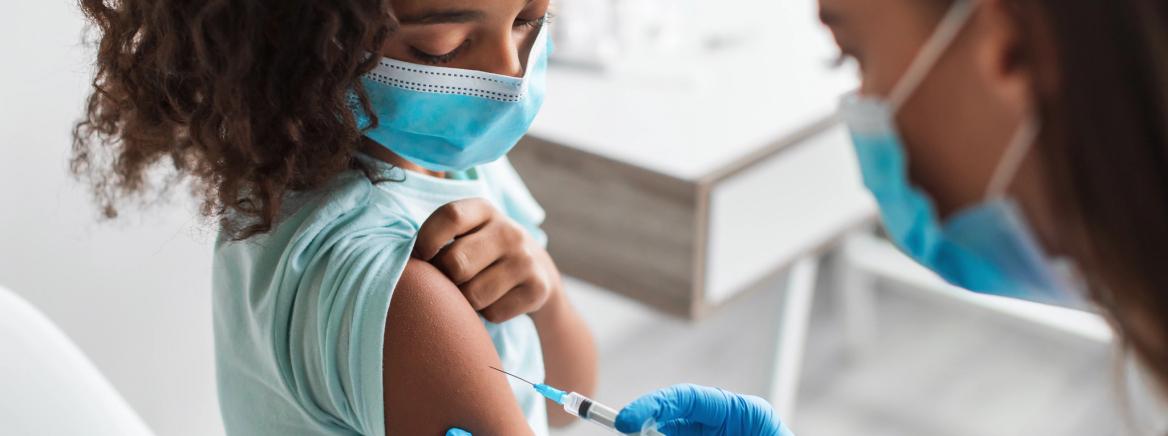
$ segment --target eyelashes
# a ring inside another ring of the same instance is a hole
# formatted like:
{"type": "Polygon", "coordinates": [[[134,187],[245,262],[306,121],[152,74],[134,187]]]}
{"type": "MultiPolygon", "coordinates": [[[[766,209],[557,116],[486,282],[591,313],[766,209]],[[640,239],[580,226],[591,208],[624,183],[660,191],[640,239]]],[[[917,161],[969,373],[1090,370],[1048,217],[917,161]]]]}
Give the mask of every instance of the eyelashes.
{"type": "MultiPolygon", "coordinates": [[[[408,47],[411,55],[420,61],[427,64],[436,65],[446,64],[454,60],[458,55],[462,53],[469,44],[469,39],[453,50],[445,54],[437,55],[430,54],[411,46],[408,47]]],[[[528,28],[537,30],[550,23],[554,15],[550,12],[536,19],[520,19],[518,18],[514,21],[513,28],[528,28]]]]}
{"type": "Polygon", "coordinates": [[[437,65],[449,63],[459,55],[467,45],[468,41],[464,41],[463,43],[453,50],[445,54],[439,55],[432,55],[422,51],[412,46],[408,47],[412,56],[425,63],[437,65]]]}
{"type": "Polygon", "coordinates": [[[544,15],[536,19],[526,20],[528,19],[516,19],[513,27],[527,27],[533,29],[538,29],[550,23],[554,17],[554,13],[549,12],[544,15]]]}

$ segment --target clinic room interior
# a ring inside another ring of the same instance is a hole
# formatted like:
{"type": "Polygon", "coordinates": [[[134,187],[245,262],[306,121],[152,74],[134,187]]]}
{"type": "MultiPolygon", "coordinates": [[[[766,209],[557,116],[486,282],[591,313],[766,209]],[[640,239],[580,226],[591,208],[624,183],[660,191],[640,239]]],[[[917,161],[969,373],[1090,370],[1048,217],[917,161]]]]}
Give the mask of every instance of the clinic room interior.
{"type": "MultiPolygon", "coordinates": [[[[1168,428],[1162,385],[1121,322],[1079,282],[1061,281],[1077,297],[986,291],[945,259],[928,261],[917,246],[950,236],[956,220],[907,229],[894,221],[912,200],[934,222],[960,212],[929,199],[936,170],[902,170],[900,192],[881,184],[878,159],[863,138],[872,121],[852,97],[891,92],[890,100],[931,92],[929,74],[941,75],[976,32],[992,33],[995,11],[1042,0],[12,0],[0,18],[0,280],[0,435],[543,435],[660,434],[845,436],[1011,436],[1164,435],[1168,428]],[[845,40],[855,14],[828,14],[827,8],[861,8],[866,3],[938,3],[929,28],[904,27],[885,39],[928,39],[903,79],[877,77],[845,40]],[[711,416],[678,418],[677,385],[731,402],[725,422],[694,424],[711,416]],[[730,418],[772,429],[748,433],[730,418]]],[[[1000,133],[1004,158],[969,159],[969,171],[984,167],[989,188],[1030,181],[1030,162],[1009,165],[1014,144],[1048,138],[1045,120],[1000,133]]],[[[989,193],[983,211],[1034,215],[1004,206],[989,193]]],[[[907,154],[922,136],[906,133],[907,154]]]]}

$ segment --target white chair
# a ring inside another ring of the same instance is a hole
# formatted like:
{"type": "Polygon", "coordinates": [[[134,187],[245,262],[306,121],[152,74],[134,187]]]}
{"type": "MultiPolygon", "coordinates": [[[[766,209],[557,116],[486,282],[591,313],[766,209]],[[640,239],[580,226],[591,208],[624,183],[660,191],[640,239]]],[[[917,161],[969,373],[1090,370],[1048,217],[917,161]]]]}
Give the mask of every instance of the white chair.
{"type": "Polygon", "coordinates": [[[57,435],[120,436],[152,436],[152,432],[93,364],[65,334],[33,306],[5,288],[0,287],[0,435],[12,436],[57,435]]]}

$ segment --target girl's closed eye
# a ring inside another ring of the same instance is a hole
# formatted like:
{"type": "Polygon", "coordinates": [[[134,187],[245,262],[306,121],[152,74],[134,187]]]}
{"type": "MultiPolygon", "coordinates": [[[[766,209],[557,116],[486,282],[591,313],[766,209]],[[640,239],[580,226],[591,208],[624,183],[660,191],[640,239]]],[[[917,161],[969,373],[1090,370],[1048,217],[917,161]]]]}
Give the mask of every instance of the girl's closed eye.
{"type": "Polygon", "coordinates": [[[549,12],[535,19],[516,18],[513,27],[518,28],[522,28],[539,29],[543,26],[551,22],[551,20],[555,15],[549,12]]]}
{"type": "MultiPolygon", "coordinates": [[[[444,54],[435,55],[413,46],[408,47],[411,55],[416,59],[422,63],[434,65],[448,64],[457,58],[468,46],[471,41],[467,40],[454,49],[444,54]]],[[[529,19],[517,18],[514,22],[513,27],[517,29],[530,29],[537,30],[550,23],[551,18],[551,14],[549,13],[534,19],[529,19]]]]}
{"type": "Polygon", "coordinates": [[[465,41],[454,49],[444,54],[436,55],[431,54],[412,46],[408,46],[411,55],[421,62],[427,64],[435,65],[446,64],[452,61],[469,45],[469,41],[465,41]]]}

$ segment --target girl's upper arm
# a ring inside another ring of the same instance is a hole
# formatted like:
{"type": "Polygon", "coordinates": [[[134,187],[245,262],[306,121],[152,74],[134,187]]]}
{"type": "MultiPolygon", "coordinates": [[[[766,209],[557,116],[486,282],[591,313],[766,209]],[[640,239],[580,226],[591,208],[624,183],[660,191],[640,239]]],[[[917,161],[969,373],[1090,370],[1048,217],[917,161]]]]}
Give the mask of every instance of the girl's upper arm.
{"type": "Polygon", "coordinates": [[[447,430],[455,426],[478,436],[533,434],[504,375],[493,370],[489,366],[501,367],[499,357],[481,320],[455,285],[433,266],[422,261],[410,259],[393,293],[386,323],[383,364],[386,435],[445,435],[447,430]]]}

